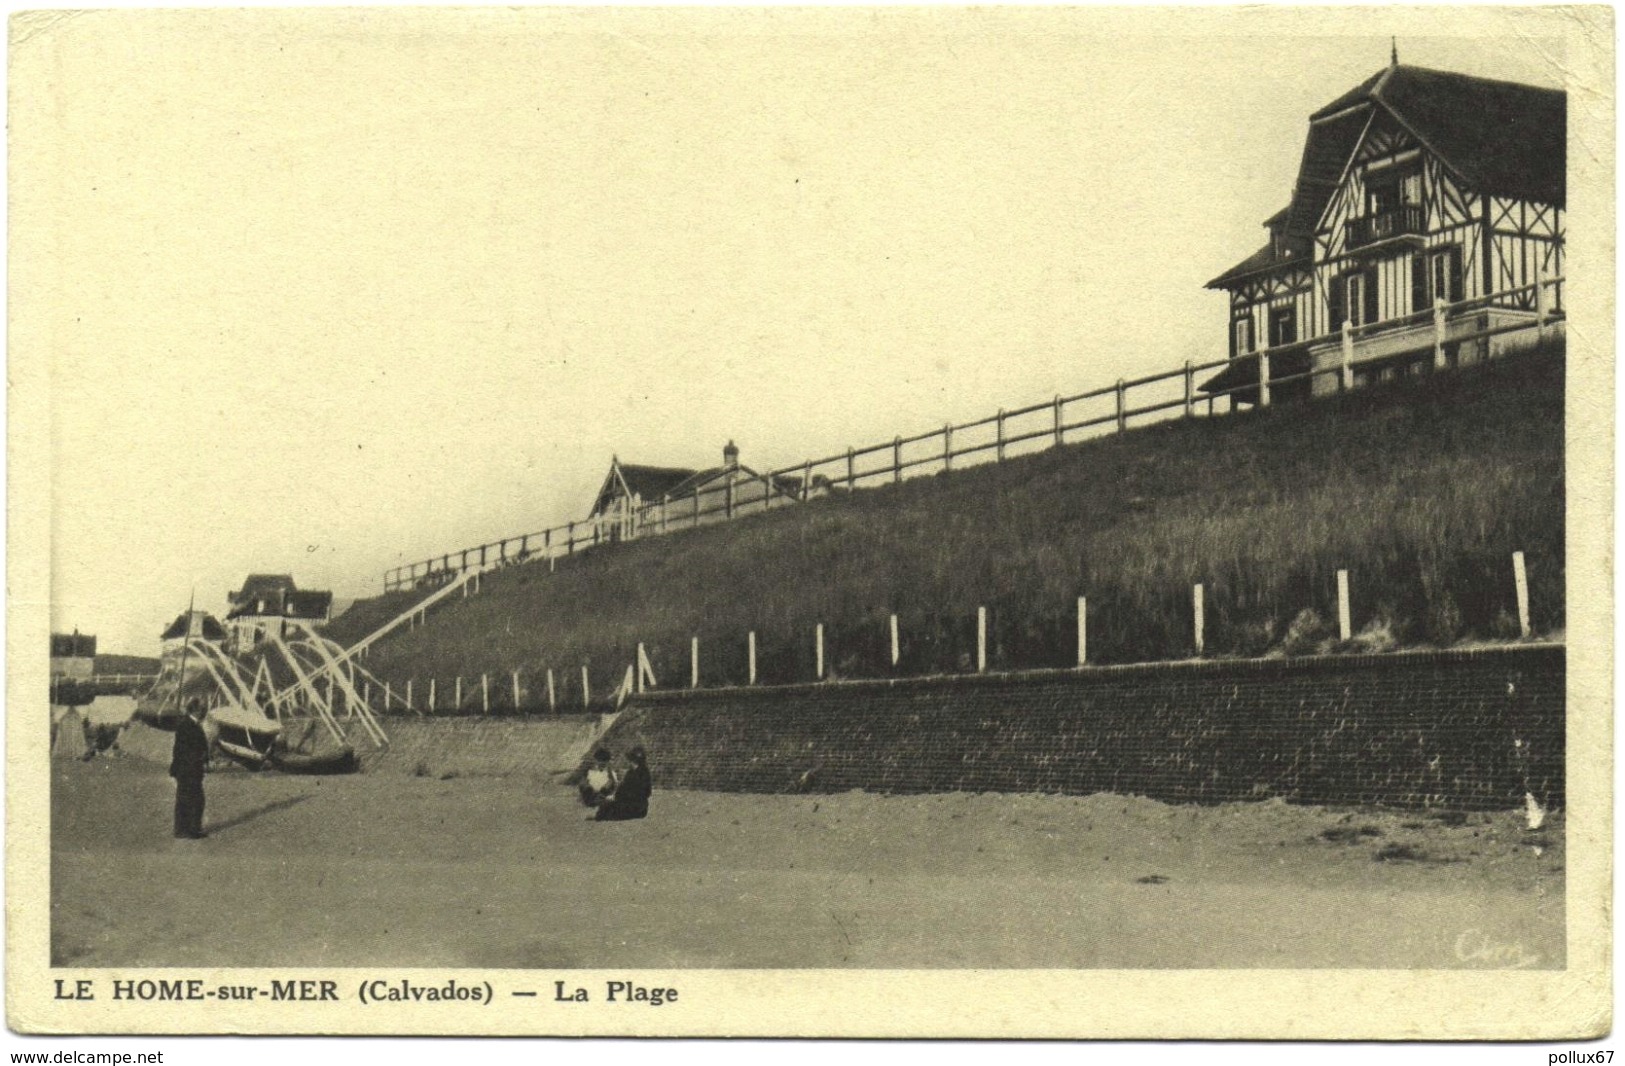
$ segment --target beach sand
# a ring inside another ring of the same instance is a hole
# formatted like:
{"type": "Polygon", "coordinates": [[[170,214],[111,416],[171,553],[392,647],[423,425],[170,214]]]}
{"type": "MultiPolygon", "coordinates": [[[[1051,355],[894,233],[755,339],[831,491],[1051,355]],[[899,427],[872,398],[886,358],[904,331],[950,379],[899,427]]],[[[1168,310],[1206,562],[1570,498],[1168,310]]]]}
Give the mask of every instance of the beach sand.
{"type": "Polygon", "coordinates": [[[51,962],[66,966],[444,966],[524,968],[674,967],[1055,968],[1234,967],[1562,967],[1564,960],[1563,819],[1530,833],[1521,812],[1447,817],[1418,812],[1326,809],[1271,803],[1179,806],[1119,796],[809,794],[785,796],[660,791],[658,762],[651,816],[642,822],[594,824],[569,789],[549,779],[362,775],[317,779],[230,771],[209,775],[206,841],[171,839],[172,785],[159,766],[135,758],[52,764],[51,962]]]}

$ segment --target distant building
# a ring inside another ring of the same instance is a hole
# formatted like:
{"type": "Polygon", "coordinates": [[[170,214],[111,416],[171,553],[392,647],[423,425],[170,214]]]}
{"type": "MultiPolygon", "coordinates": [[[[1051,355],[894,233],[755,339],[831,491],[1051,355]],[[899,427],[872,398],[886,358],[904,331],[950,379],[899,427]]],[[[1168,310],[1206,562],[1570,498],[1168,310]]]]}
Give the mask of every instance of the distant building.
{"type": "MultiPolygon", "coordinates": [[[[1562,276],[1564,243],[1566,100],[1564,92],[1401,65],[1396,62],[1310,116],[1309,131],[1290,204],[1265,222],[1270,238],[1261,249],[1207,284],[1230,294],[1229,349],[1233,364],[1201,386],[1209,394],[1235,388],[1232,402],[1254,403],[1259,396],[1259,350],[1268,348],[1270,380],[1341,365],[1343,323],[1360,330],[1351,357],[1356,381],[1381,380],[1420,371],[1432,356],[1415,350],[1432,345],[1435,301],[1450,304],[1522,289],[1449,316],[1447,337],[1527,321],[1536,313],[1535,281],[1562,276]]],[[[1470,345],[1446,344],[1449,360],[1466,361],[1492,353],[1507,342],[1499,339],[1470,345]]],[[[1307,396],[1312,386],[1308,380],[1272,387],[1272,397],[1307,396]]],[[[1338,389],[1337,374],[1313,378],[1315,394],[1338,389]]]]}
{"type": "Polygon", "coordinates": [[[193,610],[179,615],[161,634],[161,655],[179,652],[186,639],[195,638],[217,643],[225,640],[228,634],[224,626],[210,613],[200,610],[193,610]]]}
{"type": "Polygon", "coordinates": [[[50,674],[54,678],[88,679],[94,675],[97,649],[97,638],[93,635],[84,635],[76,631],[70,634],[51,634],[50,674]]]}
{"type": "Polygon", "coordinates": [[[83,635],[76,631],[70,634],[51,634],[50,679],[50,702],[53,707],[80,706],[95,700],[94,676],[97,641],[95,635],[83,635]]]}
{"type": "Polygon", "coordinates": [[[240,648],[251,648],[271,633],[286,637],[290,622],[314,625],[328,621],[331,616],[333,597],[330,591],[298,590],[291,575],[250,574],[240,590],[228,593],[229,610],[226,617],[233,642],[240,648]]]}
{"type": "MultiPolygon", "coordinates": [[[[613,541],[633,538],[641,534],[712,524],[805,499],[800,478],[764,475],[739,462],[739,448],[731,441],[724,447],[722,465],[701,470],[623,464],[616,457],[587,518],[596,541],[613,541]]],[[[816,494],[822,494],[824,486],[815,482],[816,494]]]]}

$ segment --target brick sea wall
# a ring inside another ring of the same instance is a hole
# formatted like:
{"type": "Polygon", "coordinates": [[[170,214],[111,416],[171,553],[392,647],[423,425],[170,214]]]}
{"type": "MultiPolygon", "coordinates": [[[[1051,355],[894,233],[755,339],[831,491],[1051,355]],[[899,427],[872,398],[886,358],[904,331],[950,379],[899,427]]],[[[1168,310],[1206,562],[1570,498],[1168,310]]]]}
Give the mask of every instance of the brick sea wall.
{"type": "Polygon", "coordinates": [[[754,792],[873,790],[883,792],[986,791],[1137,794],[1169,802],[1212,802],[1279,797],[1302,803],[1501,809],[1520,805],[1527,790],[1549,806],[1562,806],[1564,783],[1565,652],[1561,646],[1533,645],[1478,650],[1166,664],[996,675],[651,693],[635,698],[605,739],[617,751],[639,742],[648,748],[656,786],[754,792]]]}
{"type": "Polygon", "coordinates": [[[595,737],[601,732],[598,715],[567,715],[544,718],[500,717],[451,717],[445,718],[387,717],[380,721],[391,743],[386,751],[372,752],[360,744],[363,772],[414,774],[422,770],[435,777],[451,773],[466,776],[541,775],[574,769],[587,754],[595,737]]]}

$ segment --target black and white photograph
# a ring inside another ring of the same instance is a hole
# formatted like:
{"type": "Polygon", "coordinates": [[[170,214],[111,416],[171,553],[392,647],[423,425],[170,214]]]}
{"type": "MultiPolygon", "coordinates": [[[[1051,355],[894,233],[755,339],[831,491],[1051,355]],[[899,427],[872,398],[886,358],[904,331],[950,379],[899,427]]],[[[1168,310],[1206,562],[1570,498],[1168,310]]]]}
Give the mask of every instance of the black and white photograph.
{"type": "Polygon", "coordinates": [[[1609,8],[419,8],[30,11],[10,18],[7,1026],[18,1033],[156,1033],[1583,1040],[1611,1027],[1614,42],[1609,8]]]}

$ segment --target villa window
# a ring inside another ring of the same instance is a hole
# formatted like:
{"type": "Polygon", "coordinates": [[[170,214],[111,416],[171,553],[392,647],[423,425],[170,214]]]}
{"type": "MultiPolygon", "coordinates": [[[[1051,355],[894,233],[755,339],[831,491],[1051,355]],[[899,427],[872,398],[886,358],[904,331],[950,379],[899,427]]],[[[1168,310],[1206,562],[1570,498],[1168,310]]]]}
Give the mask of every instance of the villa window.
{"type": "Polygon", "coordinates": [[[1456,303],[1464,298],[1462,249],[1458,244],[1413,255],[1411,261],[1412,311],[1419,312],[1431,309],[1435,300],[1443,300],[1447,303],[1456,303]]]}
{"type": "Polygon", "coordinates": [[[1333,278],[1328,286],[1328,321],[1332,332],[1340,331],[1345,318],[1354,328],[1379,321],[1379,292],[1376,266],[1345,272],[1333,278]]]}
{"type": "Polygon", "coordinates": [[[1253,352],[1255,348],[1253,321],[1250,310],[1245,316],[1234,319],[1231,341],[1231,358],[1253,352]]]}

